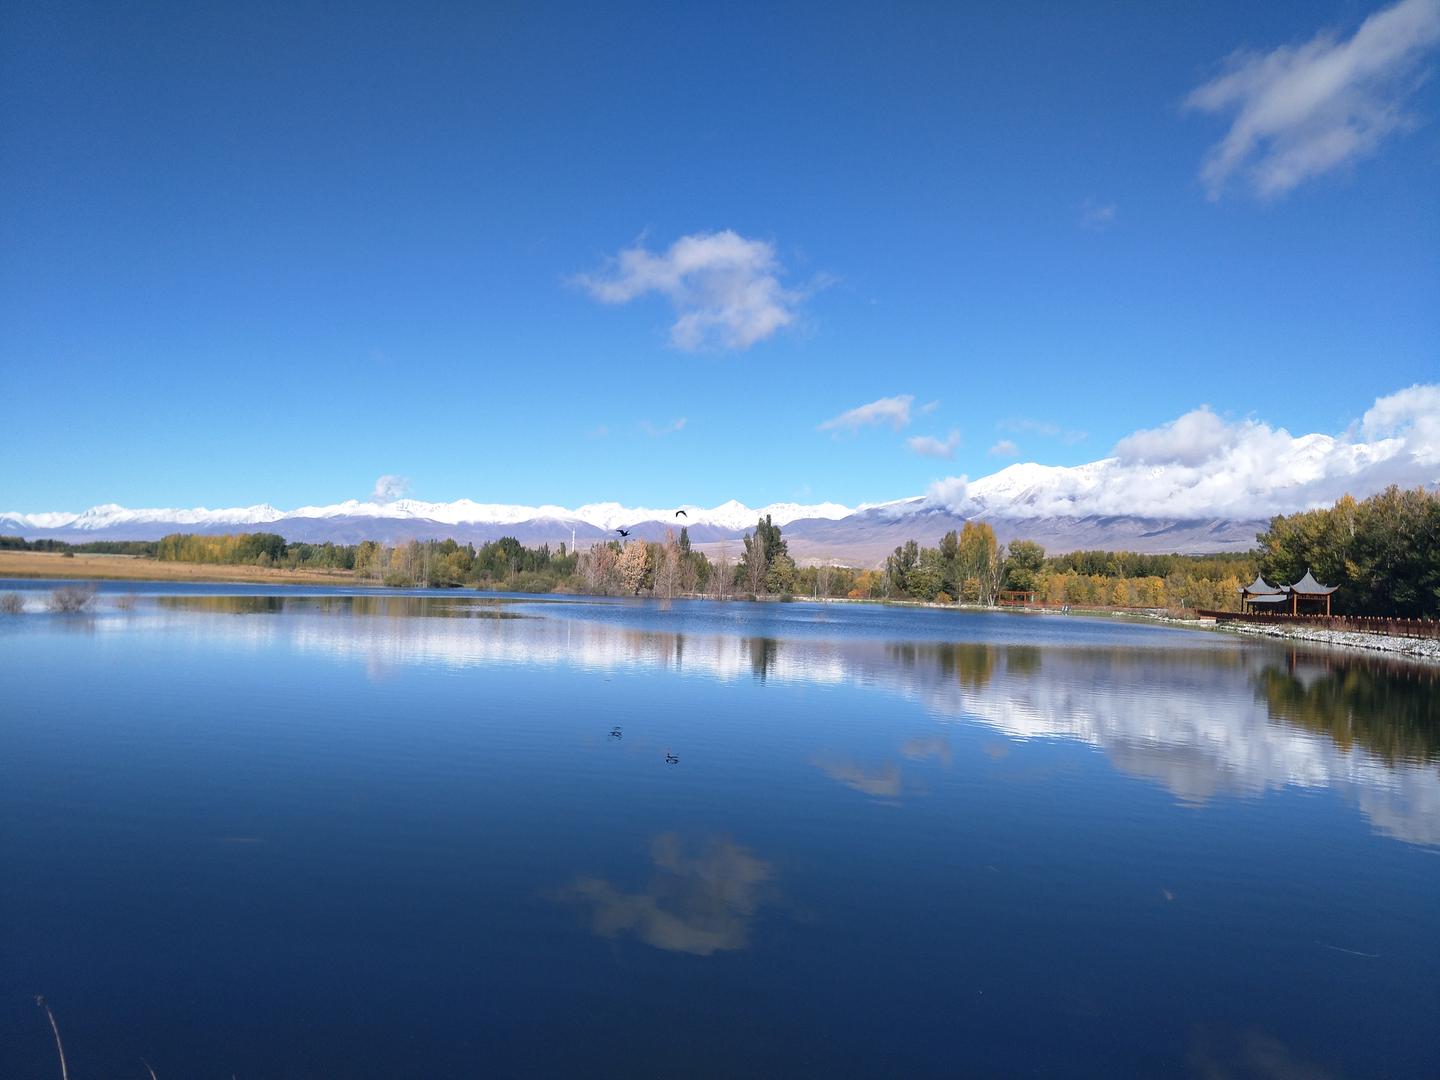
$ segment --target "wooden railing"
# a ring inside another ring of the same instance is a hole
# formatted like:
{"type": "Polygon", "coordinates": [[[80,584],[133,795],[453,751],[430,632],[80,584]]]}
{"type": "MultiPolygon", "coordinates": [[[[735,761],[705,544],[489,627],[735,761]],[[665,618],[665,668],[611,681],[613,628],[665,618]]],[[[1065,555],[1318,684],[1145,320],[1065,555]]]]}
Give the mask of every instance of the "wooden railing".
{"type": "Polygon", "coordinates": [[[1440,620],[1381,617],[1349,616],[1299,615],[1263,612],[1230,612],[1198,610],[1197,615],[1222,621],[1231,621],[1266,624],[1275,624],[1350,632],[1378,634],[1422,638],[1440,638],[1440,620]]]}

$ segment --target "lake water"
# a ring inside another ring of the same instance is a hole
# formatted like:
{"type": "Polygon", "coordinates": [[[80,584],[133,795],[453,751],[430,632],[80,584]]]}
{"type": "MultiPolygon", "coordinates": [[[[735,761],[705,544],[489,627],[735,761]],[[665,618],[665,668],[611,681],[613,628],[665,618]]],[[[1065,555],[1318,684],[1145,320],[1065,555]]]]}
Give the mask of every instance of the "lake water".
{"type": "Polygon", "coordinates": [[[58,1077],[53,1039],[35,993],[54,1007],[74,1079],[138,1077],[234,1077],[1191,1075],[1202,1077],[1437,1076],[1440,1063],[1440,693],[1433,671],[1213,634],[1103,620],[842,605],[589,601],[208,586],[107,586],[90,617],[41,613],[39,584],[0,583],[30,590],[31,612],[0,619],[0,1077],[58,1077]]]}

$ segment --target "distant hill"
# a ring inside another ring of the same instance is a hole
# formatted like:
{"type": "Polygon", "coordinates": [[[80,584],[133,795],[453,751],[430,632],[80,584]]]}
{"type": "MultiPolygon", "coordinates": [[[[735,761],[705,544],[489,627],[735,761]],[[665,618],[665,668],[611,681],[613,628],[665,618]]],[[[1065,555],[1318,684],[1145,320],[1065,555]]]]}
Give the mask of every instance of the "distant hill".
{"type": "MultiPolygon", "coordinates": [[[[0,534],[71,541],[154,539],[175,532],[214,534],[253,531],[277,532],[291,542],[355,543],[368,539],[391,544],[411,540],[451,538],[477,544],[511,535],[527,546],[592,543],[618,537],[615,529],[622,527],[638,538],[656,541],[681,524],[687,525],[692,543],[708,551],[726,547],[738,552],[740,537],[767,510],[782,525],[793,557],[802,562],[822,560],[862,566],[878,565],[890,551],[910,538],[931,546],[948,530],[962,528],[968,517],[915,499],[856,510],[824,504],[825,516],[806,516],[814,508],[788,504],[777,514],[774,507],[751,509],[735,502],[713,510],[690,508],[686,517],[628,517],[624,508],[605,503],[603,510],[554,508],[527,516],[525,507],[409,503],[406,507],[347,504],[285,513],[266,506],[226,510],[129,510],[113,505],[75,514],[0,515],[0,534]]],[[[1134,516],[1015,516],[985,508],[969,517],[989,522],[1003,542],[1030,538],[1056,554],[1079,549],[1121,549],[1149,553],[1207,553],[1249,550],[1264,523],[1256,520],[1155,518],[1134,516]]]]}

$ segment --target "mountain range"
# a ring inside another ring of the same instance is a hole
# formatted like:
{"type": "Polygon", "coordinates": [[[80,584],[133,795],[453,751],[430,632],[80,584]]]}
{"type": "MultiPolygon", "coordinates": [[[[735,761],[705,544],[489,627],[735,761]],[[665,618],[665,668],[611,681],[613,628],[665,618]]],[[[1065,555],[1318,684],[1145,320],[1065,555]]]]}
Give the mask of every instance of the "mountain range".
{"type": "Polygon", "coordinates": [[[1190,554],[1250,549],[1264,522],[1256,516],[1094,512],[1087,495],[1104,485],[1103,462],[1071,467],[1014,465],[972,483],[953,481],[927,495],[870,505],[780,503],[754,508],[733,500],[710,508],[689,504],[666,508],[627,507],[617,503],[592,503],[575,508],[481,503],[466,499],[443,503],[401,498],[385,502],[352,500],[285,511],[267,504],[227,509],[128,509],[111,503],[80,512],[0,513],[0,534],[73,541],[154,539],[169,533],[277,532],[291,541],[353,543],[368,539],[387,543],[447,538],[476,544],[510,535],[526,545],[588,544],[615,537],[621,527],[640,539],[663,539],[666,529],[685,524],[692,542],[704,550],[732,546],[765,514],[783,528],[793,556],[802,561],[829,560],[856,565],[874,565],[896,546],[912,538],[928,546],[967,520],[986,521],[1003,542],[1032,538],[1054,554],[1087,547],[1190,554]]]}

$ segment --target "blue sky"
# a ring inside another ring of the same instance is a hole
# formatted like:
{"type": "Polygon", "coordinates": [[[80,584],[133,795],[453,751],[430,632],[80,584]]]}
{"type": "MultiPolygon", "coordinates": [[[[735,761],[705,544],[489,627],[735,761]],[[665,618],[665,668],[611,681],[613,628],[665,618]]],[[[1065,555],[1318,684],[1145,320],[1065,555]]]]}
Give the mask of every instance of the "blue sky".
{"type": "Polygon", "coordinates": [[[941,476],[980,476],[1017,459],[1067,465],[1104,457],[1121,438],[1208,404],[1224,418],[1254,417],[1293,432],[1340,432],[1382,396],[1440,374],[1440,97],[1437,0],[1404,0],[1399,43],[1365,22],[1386,6],[1358,3],[945,5],[628,6],[456,5],[5,5],[0,14],[0,327],[5,452],[0,457],[0,509],[325,503],[368,495],[380,474],[407,476],[415,497],[534,503],[882,500],[920,492],[941,476]],[[1352,83],[1292,118],[1285,95],[1335,55],[1359,62],[1352,83]],[[909,397],[906,424],[892,408],[881,423],[823,424],[870,402],[909,397]]]}

